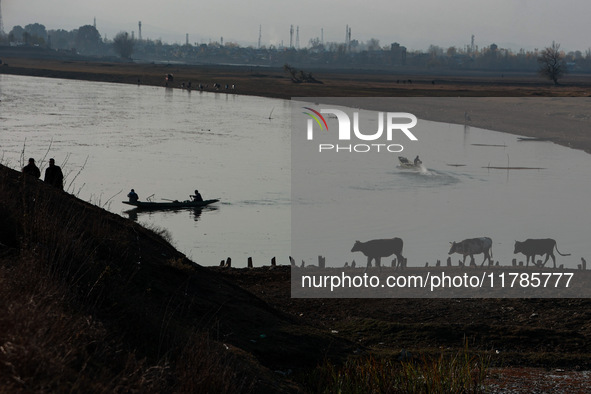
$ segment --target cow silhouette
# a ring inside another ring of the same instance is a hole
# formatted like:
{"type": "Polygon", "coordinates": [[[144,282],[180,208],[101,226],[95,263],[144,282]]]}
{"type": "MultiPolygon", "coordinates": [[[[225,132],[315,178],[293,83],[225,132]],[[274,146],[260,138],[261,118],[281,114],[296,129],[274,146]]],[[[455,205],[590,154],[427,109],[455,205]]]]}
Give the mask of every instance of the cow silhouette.
{"type": "Polygon", "coordinates": [[[393,238],[389,239],[378,239],[365,242],[356,241],[351,251],[352,252],[361,251],[367,258],[367,265],[366,270],[371,267],[371,261],[375,259],[376,267],[381,268],[381,258],[390,256],[394,254],[400,262],[404,261],[404,257],[402,256],[403,242],[401,238],[393,238]]]}
{"type": "Polygon", "coordinates": [[[522,242],[516,241],[515,242],[514,254],[521,253],[526,256],[526,266],[529,266],[529,260],[531,259],[533,264],[535,264],[535,255],[546,255],[546,259],[541,265],[543,268],[551,256],[554,268],[556,268],[556,261],[553,253],[554,249],[562,256],[570,256],[570,254],[563,254],[557,249],[557,245],[555,239],[528,239],[522,242]]]}
{"type": "Polygon", "coordinates": [[[492,242],[491,238],[485,237],[480,238],[466,239],[460,242],[453,242],[451,246],[450,250],[448,254],[458,253],[463,255],[462,265],[465,265],[465,260],[468,255],[471,259],[470,265],[475,265],[473,254],[484,254],[484,259],[481,266],[486,262],[487,258],[490,266],[492,262],[491,258],[492,256],[492,242]]]}

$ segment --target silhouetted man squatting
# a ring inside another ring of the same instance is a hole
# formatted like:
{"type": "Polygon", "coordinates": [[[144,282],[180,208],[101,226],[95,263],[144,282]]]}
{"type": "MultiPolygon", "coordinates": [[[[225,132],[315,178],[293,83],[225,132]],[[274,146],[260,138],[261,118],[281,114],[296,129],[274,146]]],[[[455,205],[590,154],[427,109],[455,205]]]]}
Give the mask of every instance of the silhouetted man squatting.
{"type": "Polygon", "coordinates": [[[129,198],[129,202],[137,202],[139,198],[138,194],[133,190],[135,189],[131,189],[130,193],[128,193],[127,197],[129,198]]]}
{"type": "Polygon", "coordinates": [[[62,171],[60,167],[55,165],[55,161],[52,157],[49,161],[49,166],[45,172],[45,176],[44,181],[62,190],[63,190],[63,175],[62,171]]]}
{"type": "Polygon", "coordinates": [[[193,201],[203,201],[203,199],[201,195],[198,191],[199,190],[195,190],[195,194],[190,196],[193,201]]]}
{"type": "Polygon", "coordinates": [[[39,168],[35,165],[35,161],[33,158],[29,158],[28,163],[22,170],[23,173],[31,175],[37,177],[35,178],[40,178],[41,174],[39,168]]]}

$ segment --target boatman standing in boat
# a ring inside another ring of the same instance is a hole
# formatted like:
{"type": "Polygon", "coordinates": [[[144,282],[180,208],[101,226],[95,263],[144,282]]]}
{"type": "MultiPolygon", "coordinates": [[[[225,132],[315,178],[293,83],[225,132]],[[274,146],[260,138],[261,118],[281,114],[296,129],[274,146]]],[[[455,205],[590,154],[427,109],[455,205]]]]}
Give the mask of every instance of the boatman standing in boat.
{"type": "Polygon", "coordinates": [[[418,165],[422,164],[422,161],[420,160],[418,154],[414,160],[414,165],[416,166],[420,166],[418,165]]]}
{"type": "Polygon", "coordinates": [[[195,190],[194,193],[196,194],[190,196],[192,200],[193,201],[203,201],[203,199],[201,195],[198,191],[199,190],[195,190]]]}
{"type": "Polygon", "coordinates": [[[130,193],[127,195],[129,199],[129,202],[137,202],[139,198],[138,194],[133,190],[135,189],[131,189],[130,193]]]}

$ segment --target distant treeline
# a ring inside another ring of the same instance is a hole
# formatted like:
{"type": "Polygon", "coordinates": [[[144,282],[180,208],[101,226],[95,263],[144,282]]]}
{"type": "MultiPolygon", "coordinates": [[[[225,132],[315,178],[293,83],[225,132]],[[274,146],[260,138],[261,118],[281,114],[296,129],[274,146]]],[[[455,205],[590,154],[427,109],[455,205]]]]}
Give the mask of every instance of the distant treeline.
{"type": "MultiPolygon", "coordinates": [[[[167,44],[158,39],[139,40],[125,32],[120,33],[111,40],[99,33],[95,26],[88,25],[69,31],[61,29],[49,30],[37,22],[24,27],[16,26],[6,35],[0,37],[0,44],[17,46],[18,45],[41,46],[88,56],[111,56],[116,55],[149,61],[175,61],[191,63],[222,63],[248,65],[279,66],[286,64],[295,64],[299,66],[359,68],[387,70],[401,68],[411,68],[419,71],[448,70],[486,70],[535,72],[539,69],[538,59],[544,48],[527,51],[523,49],[516,51],[499,47],[494,43],[481,48],[473,46],[443,48],[432,44],[427,51],[410,51],[398,43],[381,46],[379,40],[373,38],[364,43],[353,39],[346,43],[331,42],[325,43],[313,38],[305,48],[299,48],[278,46],[244,47],[232,42],[189,43],[183,44],[167,44]]],[[[582,73],[591,72],[591,48],[584,51],[560,52],[569,72],[582,73]]]]}

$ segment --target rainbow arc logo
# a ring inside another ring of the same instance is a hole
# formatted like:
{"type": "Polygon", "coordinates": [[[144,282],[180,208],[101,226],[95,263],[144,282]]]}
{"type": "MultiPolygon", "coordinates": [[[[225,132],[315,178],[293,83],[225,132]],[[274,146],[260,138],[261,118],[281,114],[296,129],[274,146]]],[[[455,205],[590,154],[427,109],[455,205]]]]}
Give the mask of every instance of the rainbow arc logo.
{"type": "Polygon", "coordinates": [[[377,112],[378,125],[377,130],[373,129],[364,133],[360,128],[360,116],[359,111],[353,111],[351,120],[350,114],[341,109],[331,108],[323,108],[319,111],[309,107],[303,107],[303,114],[307,115],[307,141],[314,141],[314,121],[319,126],[320,132],[327,131],[323,140],[318,146],[318,152],[332,150],[336,152],[343,151],[362,153],[374,150],[378,152],[385,151],[393,153],[400,152],[404,149],[403,145],[388,143],[394,139],[394,134],[397,130],[403,132],[410,141],[418,141],[409,129],[417,125],[417,119],[413,114],[401,112],[377,112]],[[337,119],[338,127],[336,135],[329,135],[327,122],[323,114],[331,114],[337,119]],[[355,144],[334,144],[338,141],[342,142],[353,140],[357,142],[364,142],[355,144]],[[330,141],[324,141],[330,137],[330,141]]]}
{"type": "Polygon", "coordinates": [[[303,108],[312,112],[313,113],[307,112],[303,112],[303,113],[313,118],[320,127],[321,131],[322,130],[325,128],[328,132],[328,128],[327,123],[323,116],[317,111],[311,108],[307,107],[303,107],[303,108]],[[323,128],[322,124],[324,124],[324,128],[323,128]]]}

